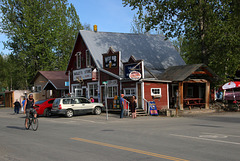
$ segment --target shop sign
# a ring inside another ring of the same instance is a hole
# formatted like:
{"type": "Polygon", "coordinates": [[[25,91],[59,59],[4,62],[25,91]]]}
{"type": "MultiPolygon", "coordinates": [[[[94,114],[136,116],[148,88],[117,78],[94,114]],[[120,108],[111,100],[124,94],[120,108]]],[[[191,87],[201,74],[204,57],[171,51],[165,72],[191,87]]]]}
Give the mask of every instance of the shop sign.
{"type": "Polygon", "coordinates": [[[73,81],[77,81],[77,79],[82,80],[92,79],[92,69],[90,68],[83,68],[85,69],[75,70],[73,72],[73,81]]]}
{"type": "Polygon", "coordinates": [[[149,103],[150,115],[158,115],[158,111],[157,110],[155,101],[150,101],[149,103]]]}
{"type": "Polygon", "coordinates": [[[124,66],[124,72],[125,78],[129,78],[129,74],[134,70],[135,71],[140,71],[140,67],[141,66],[137,65],[137,63],[133,63],[135,64],[128,64],[124,66]]]}
{"type": "Polygon", "coordinates": [[[130,71],[129,77],[130,79],[136,81],[140,79],[141,77],[141,73],[137,71],[132,71],[131,73],[130,71]]]}
{"type": "Polygon", "coordinates": [[[108,80],[107,82],[108,86],[112,86],[117,85],[117,80],[108,80]]]}

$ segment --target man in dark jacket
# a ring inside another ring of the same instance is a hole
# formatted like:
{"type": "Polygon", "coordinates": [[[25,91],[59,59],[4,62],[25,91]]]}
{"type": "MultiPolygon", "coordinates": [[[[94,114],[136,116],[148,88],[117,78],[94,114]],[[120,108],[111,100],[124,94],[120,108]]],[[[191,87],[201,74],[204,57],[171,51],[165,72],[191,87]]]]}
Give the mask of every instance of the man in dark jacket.
{"type": "Polygon", "coordinates": [[[21,106],[20,102],[19,102],[17,98],[15,103],[14,101],[14,110],[15,114],[19,114],[19,109],[21,106]]]}

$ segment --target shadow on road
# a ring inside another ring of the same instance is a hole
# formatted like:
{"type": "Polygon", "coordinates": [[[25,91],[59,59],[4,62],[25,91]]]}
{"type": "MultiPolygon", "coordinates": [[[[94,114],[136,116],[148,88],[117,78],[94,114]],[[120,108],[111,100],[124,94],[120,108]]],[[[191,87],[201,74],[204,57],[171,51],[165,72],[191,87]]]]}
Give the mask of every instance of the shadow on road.
{"type": "Polygon", "coordinates": [[[16,129],[21,130],[25,130],[25,128],[23,127],[11,126],[5,126],[8,128],[16,129]]]}

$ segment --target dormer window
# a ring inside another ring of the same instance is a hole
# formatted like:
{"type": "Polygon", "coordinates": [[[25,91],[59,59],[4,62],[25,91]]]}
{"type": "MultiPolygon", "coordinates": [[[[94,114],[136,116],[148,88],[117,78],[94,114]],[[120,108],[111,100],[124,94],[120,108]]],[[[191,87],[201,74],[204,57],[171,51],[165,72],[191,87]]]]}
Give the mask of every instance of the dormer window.
{"type": "Polygon", "coordinates": [[[86,67],[90,67],[91,65],[91,59],[89,50],[86,50],[86,67]]]}
{"type": "Polygon", "coordinates": [[[77,69],[80,69],[81,67],[81,52],[77,52],[76,55],[77,69]]]}

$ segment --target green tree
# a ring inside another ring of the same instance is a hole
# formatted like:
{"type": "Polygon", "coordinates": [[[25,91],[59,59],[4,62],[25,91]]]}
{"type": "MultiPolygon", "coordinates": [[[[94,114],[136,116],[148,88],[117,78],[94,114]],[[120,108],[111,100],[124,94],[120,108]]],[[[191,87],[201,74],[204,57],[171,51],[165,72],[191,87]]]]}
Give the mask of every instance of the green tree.
{"type": "Polygon", "coordinates": [[[138,10],[139,19],[144,22],[147,31],[151,29],[161,29],[166,37],[167,38],[183,38],[181,51],[183,56],[187,63],[204,63],[211,67],[219,76],[226,79],[226,76],[230,76],[234,74],[239,67],[240,61],[239,57],[240,57],[239,47],[240,41],[240,20],[239,15],[240,1],[236,0],[196,0],[198,1],[191,0],[187,1],[171,0],[123,0],[123,4],[138,10]]]}
{"type": "Polygon", "coordinates": [[[16,79],[13,85],[17,88],[25,88],[29,83],[38,70],[65,70],[73,47],[78,30],[83,29],[78,16],[74,7],[72,4],[68,5],[67,0],[0,0],[0,10],[2,13],[2,22],[0,25],[2,33],[6,34],[8,41],[4,44],[11,52],[9,60],[11,60],[11,67],[15,67],[18,69],[12,69],[14,77],[20,78],[24,79],[16,79]]]}

